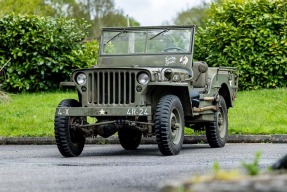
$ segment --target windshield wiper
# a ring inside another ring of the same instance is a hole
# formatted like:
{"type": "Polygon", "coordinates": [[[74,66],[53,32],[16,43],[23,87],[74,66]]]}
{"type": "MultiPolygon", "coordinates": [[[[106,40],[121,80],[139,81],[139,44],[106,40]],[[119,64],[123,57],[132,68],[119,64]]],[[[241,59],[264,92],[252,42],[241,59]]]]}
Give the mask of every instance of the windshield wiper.
{"type": "Polygon", "coordinates": [[[149,40],[151,40],[160,35],[169,31],[169,29],[166,29],[162,31],[150,38],[149,40]]]}
{"type": "Polygon", "coordinates": [[[120,36],[120,34],[121,34],[128,31],[124,30],[120,32],[114,36],[105,43],[105,45],[109,43],[111,41],[120,36]]]}

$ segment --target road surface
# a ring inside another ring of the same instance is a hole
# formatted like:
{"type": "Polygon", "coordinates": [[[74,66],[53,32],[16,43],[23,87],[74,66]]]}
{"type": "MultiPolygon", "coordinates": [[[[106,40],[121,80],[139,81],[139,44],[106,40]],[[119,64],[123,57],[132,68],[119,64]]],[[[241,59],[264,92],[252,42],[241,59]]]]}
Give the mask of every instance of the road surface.
{"type": "Polygon", "coordinates": [[[73,191],[114,192],[143,192],[158,191],[159,187],[170,181],[184,179],[196,174],[210,173],[214,162],[218,161],[222,169],[241,168],[241,161],[252,162],[257,151],[261,151],[260,167],[265,170],[279,158],[286,154],[286,144],[280,144],[261,143],[257,144],[228,144],[223,148],[211,149],[208,144],[188,144],[184,145],[182,150],[178,156],[162,156],[156,145],[140,145],[139,149],[135,151],[124,151],[120,145],[86,145],[81,156],[74,158],[66,158],[62,157],[55,145],[0,145],[0,191],[54,191],[73,191]]]}

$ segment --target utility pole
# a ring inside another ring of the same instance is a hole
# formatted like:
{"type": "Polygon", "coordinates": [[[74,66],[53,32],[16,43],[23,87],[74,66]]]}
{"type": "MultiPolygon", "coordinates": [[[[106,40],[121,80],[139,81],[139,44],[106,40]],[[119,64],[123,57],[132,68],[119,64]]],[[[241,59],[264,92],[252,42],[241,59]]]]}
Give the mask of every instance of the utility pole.
{"type": "Polygon", "coordinates": [[[130,27],[129,16],[130,15],[125,16],[127,17],[127,27],[130,27]]]}

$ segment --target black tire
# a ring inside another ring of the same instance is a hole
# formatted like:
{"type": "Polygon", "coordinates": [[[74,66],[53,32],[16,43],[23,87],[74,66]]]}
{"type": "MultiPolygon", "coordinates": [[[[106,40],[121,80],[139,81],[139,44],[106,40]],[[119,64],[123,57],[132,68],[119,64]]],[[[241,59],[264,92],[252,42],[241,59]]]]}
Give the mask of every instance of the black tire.
{"type": "Polygon", "coordinates": [[[119,140],[122,147],[126,150],[136,150],[138,147],[141,141],[142,135],[141,131],[139,129],[130,127],[126,127],[128,128],[123,128],[119,129],[118,134],[119,140]]]}
{"type": "Polygon", "coordinates": [[[228,134],[228,116],[226,103],[223,97],[221,95],[220,98],[217,108],[217,110],[214,114],[214,121],[206,124],[206,134],[207,140],[210,146],[210,147],[215,148],[224,147],[226,143],[228,134]]]}
{"type": "Polygon", "coordinates": [[[166,95],[161,98],[157,106],[155,121],[155,127],[156,139],[159,149],[163,155],[177,155],[180,151],[183,143],[184,135],[184,115],[182,105],[179,98],[174,95],[166,95]]]}
{"type": "MultiPolygon", "coordinates": [[[[84,117],[76,117],[58,116],[56,113],[54,123],[54,129],[57,146],[61,154],[66,157],[74,157],[78,156],[82,153],[85,143],[85,138],[80,130],[77,130],[71,129],[71,126],[76,123],[85,123],[84,117]]],[[[58,107],[79,107],[80,103],[76,100],[72,99],[67,99],[62,101],[61,101],[58,107]]]]}

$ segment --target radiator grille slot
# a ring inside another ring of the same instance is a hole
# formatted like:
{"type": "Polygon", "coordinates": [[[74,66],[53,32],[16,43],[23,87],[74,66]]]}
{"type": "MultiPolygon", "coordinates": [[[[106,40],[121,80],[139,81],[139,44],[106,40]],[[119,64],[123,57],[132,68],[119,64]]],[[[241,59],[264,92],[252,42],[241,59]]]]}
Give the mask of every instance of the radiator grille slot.
{"type": "Polygon", "coordinates": [[[100,105],[117,104],[131,104],[135,102],[135,86],[136,76],[135,72],[119,71],[97,71],[88,75],[88,85],[89,89],[88,94],[88,102],[91,103],[100,105]]]}

